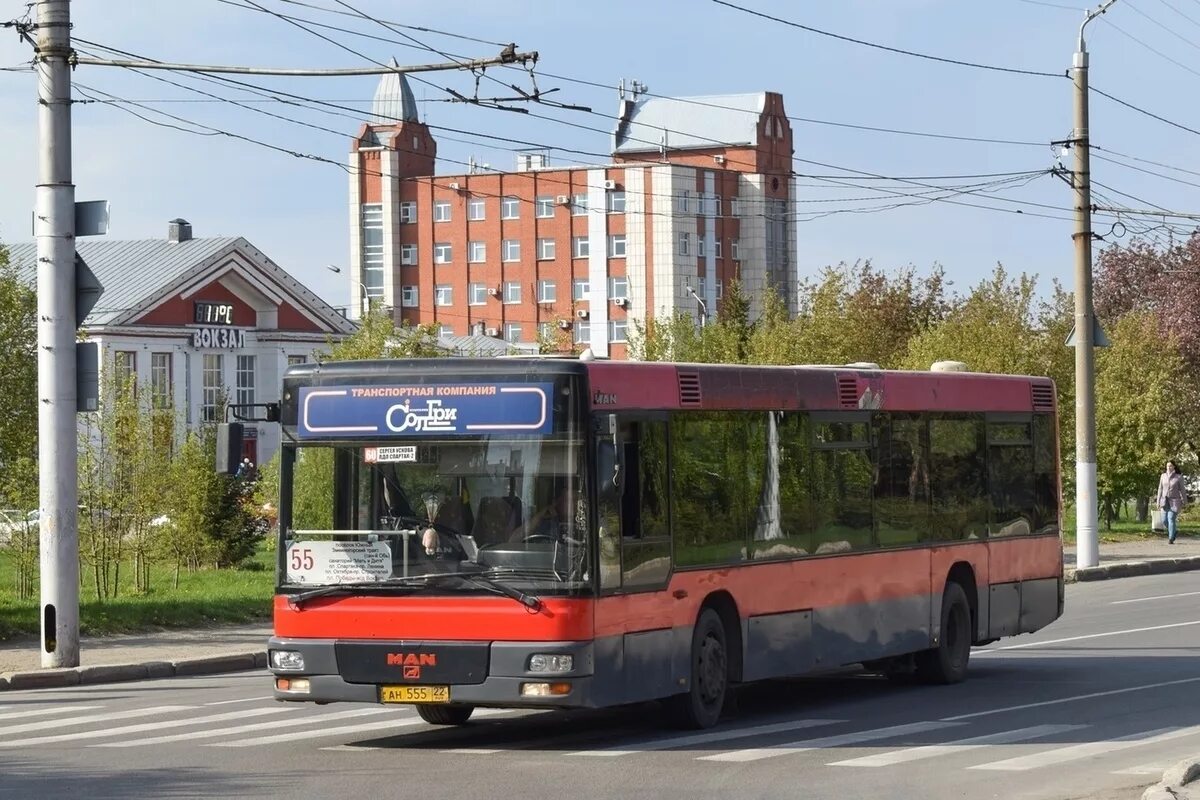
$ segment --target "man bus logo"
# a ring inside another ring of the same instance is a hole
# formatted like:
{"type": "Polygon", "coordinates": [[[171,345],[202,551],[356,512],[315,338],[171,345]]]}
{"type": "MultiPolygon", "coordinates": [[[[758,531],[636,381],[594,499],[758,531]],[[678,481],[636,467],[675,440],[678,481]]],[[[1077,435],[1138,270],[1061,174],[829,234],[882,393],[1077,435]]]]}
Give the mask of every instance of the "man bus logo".
{"type": "Polygon", "coordinates": [[[437,666],[437,658],[436,654],[430,653],[388,653],[386,657],[386,663],[390,666],[437,666]]]}

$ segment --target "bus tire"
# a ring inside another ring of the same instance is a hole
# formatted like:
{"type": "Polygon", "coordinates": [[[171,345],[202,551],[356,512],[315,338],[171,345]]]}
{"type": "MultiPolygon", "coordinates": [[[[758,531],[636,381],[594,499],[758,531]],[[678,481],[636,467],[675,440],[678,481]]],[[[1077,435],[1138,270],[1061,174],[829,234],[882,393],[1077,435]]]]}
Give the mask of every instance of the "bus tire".
{"type": "Polygon", "coordinates": [[[462,725],[468,721],[474,710],[474,706],[466,705],[432,705],[420,704],[415,706],[418,714],[425,722],[435,725],[462,725]]]}
{"type": "Polygon", "coordinates": [[[966,677],[972,640],[971,621],[971,609],[965,592],[957,582],[947,582],[942,599],[940,632],[937,646],[916,654],[916,674],[924,682],[934,684],[951,684],[963,681],[966,677]]]}
{"type": "Polygon", "coordinates": [[[677,727],[699,729],[712,727],[719,719],[729,692],[729,672],[728,637],[720,616],[714,608],[705,608],[701,612],[693,631],[690,659],[689,691],[669,699],[668,706],[670,719],[677,727]]]}

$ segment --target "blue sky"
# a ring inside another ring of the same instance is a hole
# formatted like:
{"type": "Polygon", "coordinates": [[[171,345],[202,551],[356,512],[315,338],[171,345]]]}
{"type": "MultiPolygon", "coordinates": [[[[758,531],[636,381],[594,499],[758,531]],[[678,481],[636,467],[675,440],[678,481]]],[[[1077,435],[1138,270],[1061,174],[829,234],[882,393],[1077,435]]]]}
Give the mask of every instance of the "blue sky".
{"type": "MultiPolygon", "coordinates": [[[[879,175],[920,176],[1035,171],[1056,163],[1049,142],[1071,133],[1071,85],[1068,80],[999,73],[925,61],[818,36],[701,0],[668,2],[515,0],[505,3],[352,0],[351,5],[383,19],[452,32],[541,52],[539,70],[613,86],[602,89],[541,77],[541,88],[561,87],[555,99],[588,106],[603,116],[535,107],[546,119],[442,102],[443,92],[414,82],[414,91],[429,124],[607,153],[618,80],[637,78],[657,94],[684,96],[775,90],[782,93],[790,116],[872,126],[1048,144],[1015,146],[883,134],[794,121],[795,157],[879,175]]],[[[293,157],[223,136],[198,136],[146,123],[111,105],[86,104],[75,107],[74,151],[77,198],[112,202],[112,238],[163,237],[167,220],[181,216],[192,222],[196,235],[242,235],[336,306],[348,303],[347,280],[325,268],[348,263],[347,176],[335,166],[293,157]]],[[[1001,262],[1008,268],[1071,284],[1071,222],[934,203],[877,213],[836,215],[798,223],[800,271],[811,277],[827,264],[868,258],[886,269],[943,265],[957,288],[965,289],[1001,262]]],[[[741,5],[840,34],[949,58],[1058,73],[1070,66],[1083,4],[1072,0],[969,2],[962,0],[745,0],[741,5]]],[[[75,0],[74,36],[160,60],[307,67],[361,66],[364,61],[279,19],[220,0],[75,0]]],[[[1200,86],[1200,0],[1119,0],[1107,16],[1088,28],[1093,86],[1199,130],[1200,111],[1186,101],[1200,86]]],[[[26,241],[36,179],[35,83],[32,73],[0,71],[1,240],[26,241]]],[[[254,106],[345,133],[341,136],[301,127],[222,103],[173,102],[153,105],[168,113],[294,151],[345,162],[356,121],[270,102],[254,106]]],[[[1113,151],[1199,171],[1197,137],[1097,97],[1092,101],[1092,142],[1113,151]]],[[[1180,211],[1200,211],[1200,189],[1096,160],[1094,179],[1150,203],[1180,211]]],[[[127,100],[198,99],[189,92],[120,69],[80,66],[74,80],[127,100]]],[[[377,78],[256,79],[260,85],[367,110],[377,78]]],[[[443,173],[460,172],[470,156],[497,168],[512,169],[516,155],[436,131],[443,173]]],[[[1069,218],[1071,192],[1061,180],[1046,175],[1000,196],[1061,209],[1023,208],[1069,218]]],[[[415,63],[441,59],[426,50],[322,31],[374,59],[415,63]]],[[[401,38],[381,26],[275,0],[255,0],[269,9],[390,39],[401,38]]],[[[867,193],[802,179],[801,208],[863,207],[877,202],[828,202],[867,193]]],[[[493,56],[495,46],[409,30],[420,41],[456,55],[493,56]]],[[[6,29],[0,41],[0,68],[28,61],[30,50],[6,29]]],[[[435,85],[472,92],[470,75],[445,73],[429,76],[435,85]]],[[[0,0],[0,21],[22,16],[25,0],[0,0]]],[[[168,73],[169,78],[229,97],[249,96],[168,73]]],[[[797,163],[796,171],[840,175],[842,170],[797,163]]],[[[702,109],[679,128],[703,134],[702,109]]],[[[1142,167],[1199,183],[1200,178],[1141,163],[1142,167]]],[[[993,198],[969,200],[998,207],[1022,207],[993,198]]],[[[581,158],[554,152],[553,164],[581,158]]],[[[922,187],[890,185],[896,191],[922,191],[922,187]]],[[[305,0],[336,9],[335,0],[305,0]]]]}

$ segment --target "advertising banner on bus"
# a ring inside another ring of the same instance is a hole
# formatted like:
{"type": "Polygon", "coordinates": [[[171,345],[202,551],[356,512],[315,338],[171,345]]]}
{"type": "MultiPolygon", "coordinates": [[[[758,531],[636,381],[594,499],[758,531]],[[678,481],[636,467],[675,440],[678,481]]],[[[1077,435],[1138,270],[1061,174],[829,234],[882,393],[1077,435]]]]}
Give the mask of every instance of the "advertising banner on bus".
{"type": "Polygon", "coordinates": [[[437,435],[463,436],[498,433],[543,434],[551,432],[553,424],[552,383],[456,383],[448,384],[306,387],[300,389],[297,434],[301,439],[374,437],[395,438],[437,435]]]}

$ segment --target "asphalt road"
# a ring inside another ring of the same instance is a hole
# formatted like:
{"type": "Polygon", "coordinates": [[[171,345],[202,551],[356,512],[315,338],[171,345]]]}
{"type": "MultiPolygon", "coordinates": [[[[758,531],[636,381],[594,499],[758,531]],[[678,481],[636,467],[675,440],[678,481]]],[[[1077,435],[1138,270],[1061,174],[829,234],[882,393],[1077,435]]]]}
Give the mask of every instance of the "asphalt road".
{"type": "Polygon", "coordinates": [[[613,711],[531,714],[488,712],[463,729],[427,727],[409,708],[349,705],[318,707],[274,703],[265,672],[3,694],[0,698],[0,797],[10,800],[69,797],[110,798],[267,797],[292,799],[337,797],[502,798],[837,798],[1135,798],[1171,764],[1200,750],[1200,574],[1185,573],[1069,586],[1067,616],[1037,635],[1010,639],[973,654],[969,681],[952,687],[897,686],[861,672],[768,683],[742,689],[736,711],[710,732],[682,734],[661,728],[657,706],[647,705],[613,711]]]}

